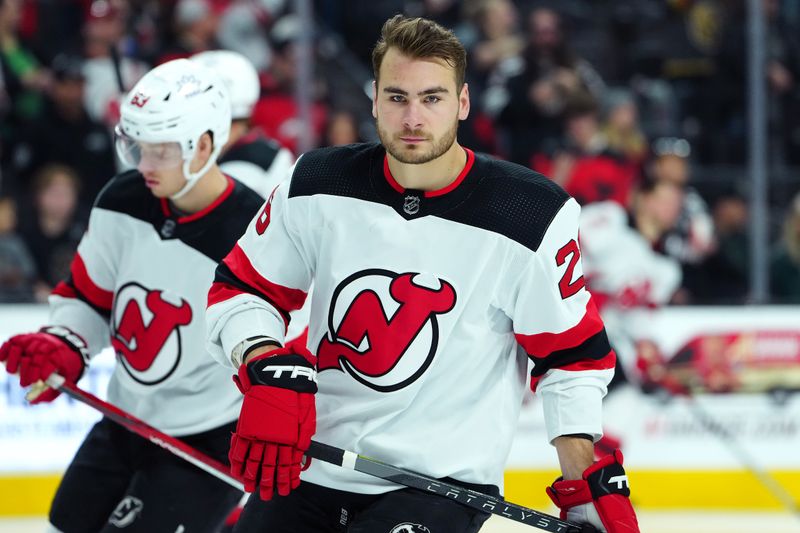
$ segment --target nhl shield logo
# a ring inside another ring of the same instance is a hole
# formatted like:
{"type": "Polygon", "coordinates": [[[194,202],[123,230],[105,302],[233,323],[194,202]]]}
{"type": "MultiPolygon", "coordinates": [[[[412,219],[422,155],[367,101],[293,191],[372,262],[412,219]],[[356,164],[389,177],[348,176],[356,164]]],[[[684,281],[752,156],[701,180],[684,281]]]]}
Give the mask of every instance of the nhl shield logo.
{"type": "Polygon", "coordinates": [[[421,200],[419,196],[415,195],[406,195],[404,199],[404,204],[403,208],[404,212],[410,215],[417,214],[419,211],[421,200]]]}

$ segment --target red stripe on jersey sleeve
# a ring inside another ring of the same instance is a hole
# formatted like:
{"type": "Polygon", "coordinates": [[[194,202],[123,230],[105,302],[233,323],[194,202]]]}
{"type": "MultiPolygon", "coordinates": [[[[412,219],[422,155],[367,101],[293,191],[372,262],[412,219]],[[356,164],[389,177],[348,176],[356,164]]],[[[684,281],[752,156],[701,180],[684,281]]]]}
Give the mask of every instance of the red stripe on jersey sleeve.
{"type": "Polygon", "coordinates": [[[248,293],[226,283],[220,282],[213,282],[208,294],[208,298],[207,307],[211,307],[211,306],[234,297],[240,294],[248,294],[248,293]]]}
{"type": "Polygon", "coordinates": [[[573,348],[579,345],[603,329],[603,324],[594,301],[591,297],[583,317],[579,323],[566,331],[559,333],[552,333],[548,332],[530,335],[520,334],[515,335],[517,341],[525,350],[528,355],[537,358],[544,358],[556,351],[573,348]]]}
{"type": "Polygon", "coordinates": [[[66,298],[77,298],[77,294],[73,287],[61,280],[55,287],[52,291],[51,294],[59,296],[66,298]]]}
{"type": "Polygon", "coordinates": [[[84,262],[80,254],[76,253],[71,265],[71,275],[74,288],[84,296],[88,302],[96,307],[105,311],[110,311],[112,307],[114,292],[103,289],[94,282],[89,275],[84,262]]]}
{"type": "Polygon", "coordinates": [[[262,276],[254,267],[240,246],[237,243],[223,261],[235,276],[241,281],[259,292],[278,307],[280,311],[287,313],[301,308],[308,294],[301,290],[287,287],[271,282],[262,276]]]}

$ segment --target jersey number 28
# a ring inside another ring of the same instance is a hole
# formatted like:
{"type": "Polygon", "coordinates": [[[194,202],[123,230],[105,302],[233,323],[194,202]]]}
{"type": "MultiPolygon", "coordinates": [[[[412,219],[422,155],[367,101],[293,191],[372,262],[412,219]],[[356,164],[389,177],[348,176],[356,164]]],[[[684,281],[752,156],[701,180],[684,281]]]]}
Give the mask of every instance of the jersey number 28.
{"type": "Polygon", "coordinates": [[[585,285],[583,274],[576,280],[572,280],[575,268],[580,258],[580,250],[576,241],[572,239],[557,252],[556,257],[556,264],[560,266],[564,265],[569,256],[569,262],[566,270],[559,282],[559,288],[562,299],[566,299],[580,291],[585,285]]]}

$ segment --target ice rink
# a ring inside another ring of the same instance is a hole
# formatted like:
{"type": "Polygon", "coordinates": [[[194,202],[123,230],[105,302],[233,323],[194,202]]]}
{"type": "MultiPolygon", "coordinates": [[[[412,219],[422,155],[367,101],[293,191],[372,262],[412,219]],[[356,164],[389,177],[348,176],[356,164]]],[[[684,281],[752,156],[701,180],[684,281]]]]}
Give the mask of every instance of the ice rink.
{"type": "MultiPolygon", "coordinates": [[[[639,518],[642,533],[800,533],[800,515],[793,515],[789,513],[748,513],[724,512],[641,512],[639,518]]],[[[0,519],[0,533],[42,533],[46,523],[44,519],[32,518],[34,519],[0,519]]],[[[480,533],[532,533],[540,530],[500,518],[492,517],[480,533]]]]}

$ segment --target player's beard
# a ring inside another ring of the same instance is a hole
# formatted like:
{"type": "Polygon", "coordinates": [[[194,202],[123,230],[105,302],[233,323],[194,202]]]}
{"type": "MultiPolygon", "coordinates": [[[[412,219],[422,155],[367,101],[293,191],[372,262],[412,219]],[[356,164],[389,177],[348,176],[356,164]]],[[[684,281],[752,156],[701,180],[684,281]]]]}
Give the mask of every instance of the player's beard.
{"type": "Polygon", "coordinates": [[[452,126],[438,139],[430,139],[422,145],[413,144],[409,145],[399,138],[403,136],[428,138],[422,131],[406,131],[393,136],[381,127],[380,122],[375,120],[379,138],[388,153],[397,160],[406,164],[424,164],[434,160],[446,153],[454,143],[456,139],[459,120],[457,118],[452,126]],[[431,146],[426,150],[423,146],[431,146]]]}

